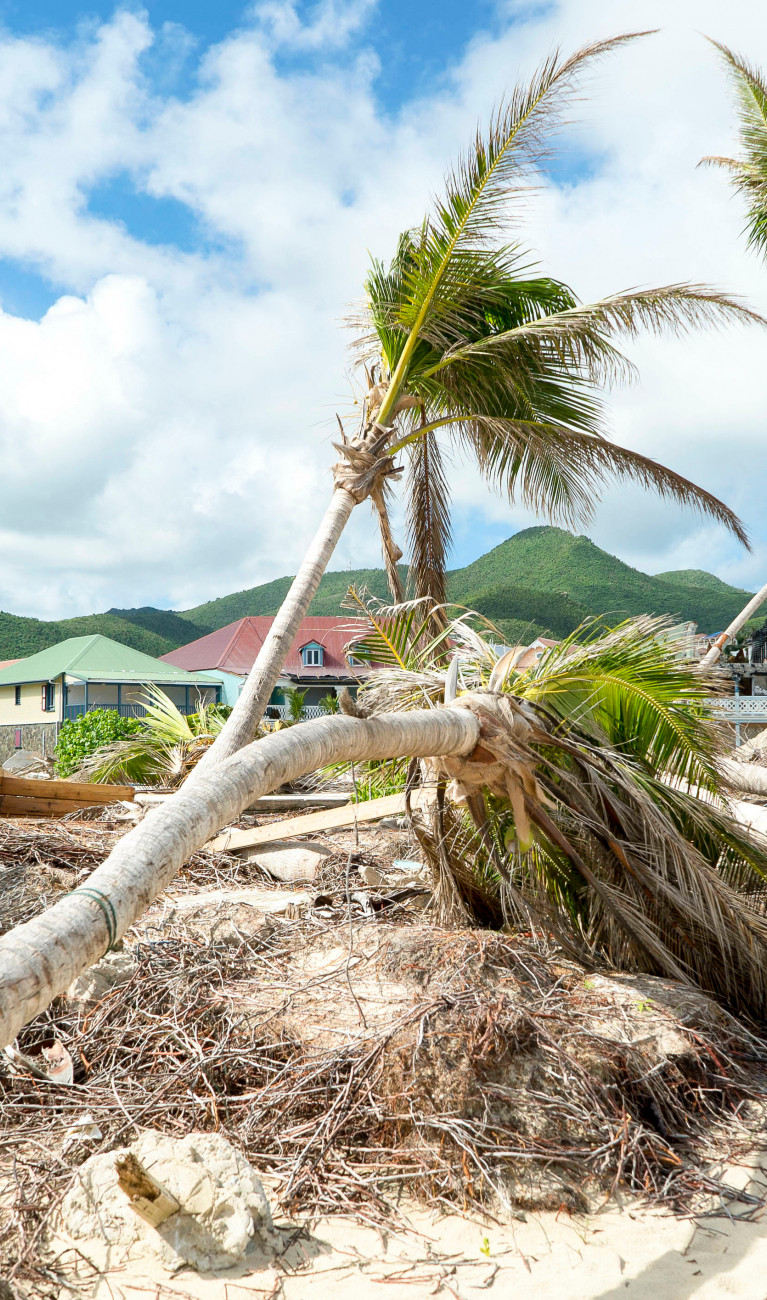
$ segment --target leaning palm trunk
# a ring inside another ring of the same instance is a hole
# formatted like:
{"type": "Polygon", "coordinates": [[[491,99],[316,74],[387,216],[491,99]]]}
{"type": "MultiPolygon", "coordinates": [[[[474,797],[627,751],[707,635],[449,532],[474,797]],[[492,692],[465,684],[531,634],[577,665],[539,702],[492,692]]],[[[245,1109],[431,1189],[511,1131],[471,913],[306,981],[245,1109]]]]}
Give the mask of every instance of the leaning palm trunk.
{"type": "Polygon", "coordinates": [[[383,496],[386,482],[400,473],[385,449],[392,431],[370,421],[358,437],[335,445],[342,458],[334,467],[335,488],[328,509],[249,674],[242,692],[224,728],[187,779],[187,784],[195,784],[200,777],[252,741],[302,620],[306,615],[334,549],[355,506],[370,495],[380,513],[386,514],[383,496]]]}
{"type": "Polygon", "coordinates": [[[20,1028],[61,994],[80,973],[104,954],[128,929],[172,879],[187,858],[255,799],[285,782],[330,763],[399,757],[404,754],[426,757],[445,753],[464,754],[475,748],[479,733],[478,719],[465,710],[430,710],[362,721],[341,716],[322,718],[273,734],[239,752],[215,770],[197,778],[193,790],[187,785],[123,838],[87,882],[31,922],[21,925],[0,939],[0,1047],[13,1041],[20,1028]]]}
{"type": "Polygon", "coordinates": [[[704,670],[713,666],[719,659],[723,650],[729,641],[733,639],[745,624],[759,609],[767,600],[767,583],[752,598],[732,621],[723,633],[718,636],[707,653],[700,662],[700,667],[704,670]]]}
{"type": "Polygon", "coordinates": [[[331,556],[356,503],[354,497],[344,488],[336,488],[326,513],[250,672],[237,702],[224,728],[212,746],[207,750],[187,781],[193,783],[206,772],[239,750],[253,739],[301,622],[307,612],[331,556]]]}

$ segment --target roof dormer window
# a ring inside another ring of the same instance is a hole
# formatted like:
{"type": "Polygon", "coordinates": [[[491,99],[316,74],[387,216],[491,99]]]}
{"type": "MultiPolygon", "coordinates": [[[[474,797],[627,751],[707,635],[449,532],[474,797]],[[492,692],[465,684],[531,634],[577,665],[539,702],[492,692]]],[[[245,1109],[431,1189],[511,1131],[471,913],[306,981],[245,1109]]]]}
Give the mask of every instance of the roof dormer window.
{"type": "Polygon", "coordinates": [[[303,666],[308,667],[322,666],[324,662],[324,651],[322,646],[315,642],[311,642],[301,648],[301,654],[303,666]]]}

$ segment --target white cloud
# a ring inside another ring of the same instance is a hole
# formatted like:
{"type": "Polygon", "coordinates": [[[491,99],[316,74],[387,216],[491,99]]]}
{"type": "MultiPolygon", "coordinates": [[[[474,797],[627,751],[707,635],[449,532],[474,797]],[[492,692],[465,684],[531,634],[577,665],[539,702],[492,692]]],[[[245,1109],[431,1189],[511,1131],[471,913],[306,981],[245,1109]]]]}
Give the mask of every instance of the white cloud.
{"type": "MultiPolygon", "coordinates": [[[[177,608],[295,570],[327,499],[335,409],[349,409],[343,311],[358,294],[369,251],[386,256],[399,230],[416,220],[478,117],[557,42],[569,47],[616,30],[615,7],[604,0],[563,0],[543,8],[510,4],[492,37],[479,35],[431,97],[387,114],[376,100],[377,78],[388,74],[365,30],[371,0],[325,0],[302,22],[293,3],[260,4],[247,24],[202,57],[194,87],[183,99],[146,80],[143,63],[154,36],[143,17],[124,12],[66,44],[0,38],[0,255],[41,271],[68,290],[39,322],[0,314],[1,608],[49,617],[121,604],[172,602],[177,608]],[[89,188],[123,173],[147,195],[187,204],[210,239],[195,253],[144,242],[119,222],[88,214],[89,188]]],[[[740,290],[767,311],[767,276],[739,238],[743,215],[721,175],[696,167],[700,155],[733,148],[733,112],[718,59],[696,32],[705,29],[767,65],[767,14],[737,3],[724,13],[714,0],[636,0],[621,13],[621,25],[667,29],[602,63],[566,140],[593,169],[532,199],[525,235],[549,267],[585,298],[639,283],[697,278],[740,290]]],[[[763,358],[767,340],[756,331],[730,330],[684,340],[646,340],[631,348],[642,382],[611,399],[616,436],[714,489],[741,512],[758,540],[753,559],[700,519],[633,490],[609,489],[591,532],[598,543],[648,568],[707,567],[744,586],[763,581],[766,569],[763,358]]],[[[460,466],[454,476],[457,529],[480,508],[490,524],[524,526],[531,517],[489,496],[474,474],[460,466]]],[[[376,532],[363,509],[340,544],[336,565],[377,562],[376,532]]]]}

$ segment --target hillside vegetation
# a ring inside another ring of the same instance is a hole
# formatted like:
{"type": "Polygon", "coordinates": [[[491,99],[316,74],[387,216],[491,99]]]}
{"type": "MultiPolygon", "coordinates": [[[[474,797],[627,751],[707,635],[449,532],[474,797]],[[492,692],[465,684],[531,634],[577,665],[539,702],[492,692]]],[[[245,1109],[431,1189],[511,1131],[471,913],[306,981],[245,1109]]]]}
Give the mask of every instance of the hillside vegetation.
{"type": "MultiPolygon", "coordinates": [[[[741,609],[750,595],[703,570],[671,571],[652,576],[635,569],[601,549],[584,536],[577,536],[557,528],[542,526],[523,530],[469,565],[448,574],[449,599],[480,612],[497,625],[507,642],[528,641],[539,635],[564,636],[590,614],[607,616],[612,622],[638,613],[665,613],[696,622],[703,632],[719,632],[741,609]]],[[[68,637],[98,632],[156,657],[247,615],[272,615],[278,610],[292,579],[287,576],[177,612],[148,608],[112,609],[105,613],[49,622],[0,612],[0,659],[24,657],[68,637]]],[[[310,611],[316,614],[339,615],[349,585],[363,586],[380,599],[389,598],[384,571],[380,568],[325,573],[310,611]]]]}

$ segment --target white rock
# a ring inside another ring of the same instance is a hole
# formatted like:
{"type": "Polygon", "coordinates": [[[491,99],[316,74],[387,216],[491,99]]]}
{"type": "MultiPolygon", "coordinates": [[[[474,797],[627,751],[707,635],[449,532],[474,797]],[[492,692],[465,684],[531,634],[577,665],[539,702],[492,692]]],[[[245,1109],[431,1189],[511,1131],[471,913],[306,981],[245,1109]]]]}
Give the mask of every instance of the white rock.
{"type": "Polygon", "coordinates": [[[99,1002],[112,989],[127,984],[136,970],[136,964],[131,952],[124,950],[119,950],[108,953],[74,980],[67,990],[67,996],[74,1001],[89,1003],[99,1002]]]}
{"type": "Polygon", "coordinates": [[[51,1226],[55,1242],[72,1240],[100,1267],[136,1260],[141,1255],[154,1257],[171,1270],[186,1265],[204,1271],[243,1264],[247,1253],[258,1248],[266,1256],[272,1255],[279,1244],[262,1184],[252,1166],[218,1133],[193,1133],[180,1140],[149,1130],[130,1147],[93,1156],[82,1165],[51,1226]],[[133,1210],[128,1196],[120,1189],[114,1161],[129,1150],[180,1204],[179,1211],[154,1228],[133,1210]]]}
{"type": "Polygon", "coordinates": [[[331,852],[326,846],[312,846],[291,844],[287,841],[276,841],[271,844],[249,850],[246,856],[247,862],[254,862],[275,879],[287,883],[307,883],[313,881],[323,860],[331,852]]]}

